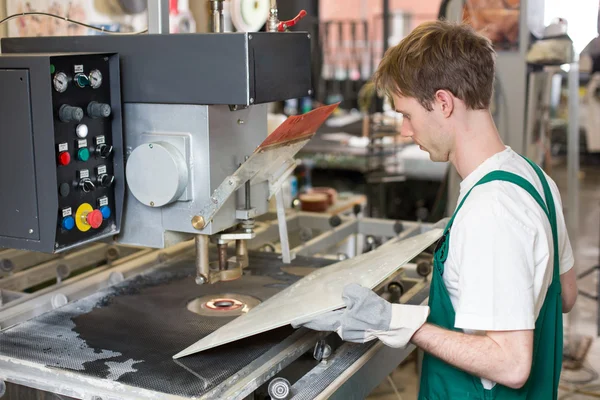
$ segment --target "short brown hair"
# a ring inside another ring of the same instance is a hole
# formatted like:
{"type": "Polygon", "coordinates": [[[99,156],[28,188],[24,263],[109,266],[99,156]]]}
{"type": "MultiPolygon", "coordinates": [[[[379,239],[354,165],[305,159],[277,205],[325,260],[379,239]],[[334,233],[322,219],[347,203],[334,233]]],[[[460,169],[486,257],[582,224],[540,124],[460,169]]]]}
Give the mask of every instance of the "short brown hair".
{"type": "Polygon", "coordinates": [[[389,96],[393,93],[402,96],[416,98],[427,110],[431,111],[435,93],[439,89],[447,90],[464,102],[469,109],[489,109],[494,84],[495,68],[495,52],[489,39],[475,32],[469,25],[452,23],[444,21],[434,21],[421,24],[411,32],[397,45],[388,49],[374,74],[373,80],[379,92],[389,96]]]}

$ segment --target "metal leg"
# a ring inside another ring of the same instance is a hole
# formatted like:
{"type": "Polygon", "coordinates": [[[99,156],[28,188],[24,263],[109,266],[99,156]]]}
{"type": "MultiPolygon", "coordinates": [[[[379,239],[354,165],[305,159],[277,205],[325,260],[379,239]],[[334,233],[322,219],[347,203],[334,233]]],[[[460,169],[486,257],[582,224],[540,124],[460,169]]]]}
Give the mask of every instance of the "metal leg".
{"type": "Polygon", "coordinates": [[[284,202],[283,193],[280,189],[276,194],[276,203],[278,223],[279,229],[281,249],[283,262],[287,264],[291,263],[291,256],[290,252],[288,236],[284,202]]]}
{"type": "Polygon", "coordinates": [[[196,235],[195,239],[196,257],[196,283],[201,284],[208,283],[209,277],[209,253],[208,249],[209,243],[209,237],[205,235],[196,235]]]}

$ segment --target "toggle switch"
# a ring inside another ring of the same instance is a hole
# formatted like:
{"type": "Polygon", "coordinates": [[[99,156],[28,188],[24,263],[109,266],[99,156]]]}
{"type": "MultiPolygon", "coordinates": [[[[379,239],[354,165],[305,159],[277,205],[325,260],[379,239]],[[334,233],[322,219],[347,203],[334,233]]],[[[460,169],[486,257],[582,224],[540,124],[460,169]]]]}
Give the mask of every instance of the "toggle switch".
{"type": "Polygon", "coordinates": [[[96,154],[102,158],[109,158],[113,151],[113,146],[104,144],[101,144],[96,147],[96,154]]]}
{"type": "Polygon", "coordinates": [[[83,110],[79,107],[75,107],[64,104],[59,108],[59,119],[63,122],[79,122],[83,119],[84,114],[83,110]]]}
{"type": "Polygon", "coordinates": [[[96,187],[92,181],[88,178],[86,178],[80,180],[79,185],[82,191],[86,193],[90,192],[96,189],[96,187]]]}
{"type": "Polygon", "coordinates": [[[97,180],[99,185],[106,188],[110,187],[113,184],[114,180],[114,176],[106,174],[101,174],[103,175],[98,176],[97,180]]]}

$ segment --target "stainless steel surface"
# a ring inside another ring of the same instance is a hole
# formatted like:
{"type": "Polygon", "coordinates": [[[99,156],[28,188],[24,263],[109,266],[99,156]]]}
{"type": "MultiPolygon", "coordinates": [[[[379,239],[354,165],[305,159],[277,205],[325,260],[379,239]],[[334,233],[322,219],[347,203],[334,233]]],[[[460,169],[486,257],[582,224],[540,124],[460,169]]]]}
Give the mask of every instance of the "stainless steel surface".
{"type": "Polygon", "coordinates": [[[169,34],[169,0],[148,0],[148,5],[147,9],[148,15],[148,34],[169,34]]]}
{"type": "Polygon", "coordinates": [[[374,288],[433,243],[441,236],[442,229],[433,229],[427,232],[405,239],[395,244],[320,269],[280,292],[250,312],[238,318],[175,355],[174,358],[179,358],[289,324],[293,321],[300,321],[344,306],[342,291],[346,284],[356,282],[370,288],[374,288]]]}
{"type": "MultiPolygon", "coordinates": [[[[123,231],[118,240],[123,243],[161,248],[192,238],[192,234],[215,234],[237,223],[236,212],[244,203],[243,193],[236,192],[222,201],[211,222],[201,212],[208,202],[212,204],[211,198],[219,185],[235,172],[241,162],[262,142],[266,135],[266,106],[258,105],[232,112],[227,106],[210,106],[155,104],[124,104],[126,144],[130,151],[159,139],[173,145],[185,156],[190,174],[187,200],[182,199],[162,207],[150,207],[141,203],[128,193],[123,231]],[[192,224],[193,217],[205,217],[205,227],[198,231],[192,224]],[[237,124],[238,117],[247,121],[242,125],[237,124]]],[[[268,188],[267,182],[258,182],[252,186],[251,201],[258,214],[266,213],[268,188]]]]}

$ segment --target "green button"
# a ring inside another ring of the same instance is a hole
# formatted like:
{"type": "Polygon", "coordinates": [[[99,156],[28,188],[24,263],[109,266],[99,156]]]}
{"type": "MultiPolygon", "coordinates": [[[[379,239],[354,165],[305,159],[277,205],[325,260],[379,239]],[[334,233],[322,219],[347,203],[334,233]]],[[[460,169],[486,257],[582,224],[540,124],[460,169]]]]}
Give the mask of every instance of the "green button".
{"type": "Polygon", "coordinates": [[[55,72],[55,67],[52,63],[50,66],[50,70],[51,74],[54,74],[55,72]]]}
{"type": "Polygon", "coordinates": [[[88,161],[90,156],[90,153],[88,148],[82,148],[78,150],[78,159],[85,162],[86,161],[88,161]]]}

